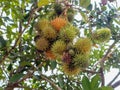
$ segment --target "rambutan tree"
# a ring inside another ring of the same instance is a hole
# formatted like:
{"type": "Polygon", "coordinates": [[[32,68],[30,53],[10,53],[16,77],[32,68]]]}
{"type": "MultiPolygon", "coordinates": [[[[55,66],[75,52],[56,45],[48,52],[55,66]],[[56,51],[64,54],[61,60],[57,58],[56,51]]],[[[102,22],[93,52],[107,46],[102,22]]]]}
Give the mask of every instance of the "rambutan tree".
{"type": "Polygon", "coordinates": [[[120,80],[116,81],[117,77],[120,75],[120,71],[116,76],[111,76],[113,79],[107,85],[105,79],[106,75],[110,70],[112,68],[120,69],[120,34],[120,25],[119,12],[120,8],[116,0],[103,0],[99,1],[87,0],[0,0],[0,90],[113,90],[120,85],[120,80]]]}

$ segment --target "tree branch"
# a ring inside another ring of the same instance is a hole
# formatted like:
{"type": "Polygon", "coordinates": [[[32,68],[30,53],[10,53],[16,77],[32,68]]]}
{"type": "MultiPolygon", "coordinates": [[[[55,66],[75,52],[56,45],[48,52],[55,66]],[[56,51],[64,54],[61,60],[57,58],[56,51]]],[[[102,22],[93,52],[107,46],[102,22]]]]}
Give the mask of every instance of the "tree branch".
{"type": "Polygon", "coordinates": [[[85,72],[93,74],[99,73],[101,72],[92,71],[94,70],[89,70],[86,69],[82,71],[85,72]]]}
{"type": "Polygon", "coordinates": [[[56,88],[56,90],[63,90],[58,86],[56,86],[56,85],[53,81],[48,79],[45,75],[41,74],[41,78],[45,80],[51,84],[52,86],[56,88]]]}
{"type": "Polygon", "coordinates": [[[110,85],[114,88],[118,87],[120,84],[120,80],[119,80],[112,85],[110,85]]]}
{"type": "Polygon", "coordinates": [[[117,78],[120,74],[120,72],[118,72],[118,74],[114,77],[112,81],[109,82],[107,86],[111,86],[111,85],[117,78]]]}
{"type": "Polygon", "coordinates": [[[102,84],[100,85],[104,86],[105,84],[105,80],[103,71],[103,67],[100,68],[100,73],[102,84]]]}
{"type": "Polygon", "coordinates": [[[117,42],[118,41],[114,41],[105,54],[94,66],[95,67],[100,63],[104,63],[104,62],[109,54],[111,50],[115,45],[117,42]]]}

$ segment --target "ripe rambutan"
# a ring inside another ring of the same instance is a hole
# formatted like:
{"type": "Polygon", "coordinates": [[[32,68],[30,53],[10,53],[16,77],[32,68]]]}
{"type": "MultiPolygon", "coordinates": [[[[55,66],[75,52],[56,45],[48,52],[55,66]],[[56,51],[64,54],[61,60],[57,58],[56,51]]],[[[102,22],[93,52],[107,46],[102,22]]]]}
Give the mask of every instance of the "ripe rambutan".
{"type": "Polygon", "coordinates": [[[71,56],[68,52],[64,52],[62,56],[62,61],[66,63],[70,63],[72,61],[72,57],[71,56]]]}
{"type": "Polygon", "coordinates": [[[55,39],[57,35],[56,31],[50,26],[46,26],[48,27],[44,27],[43,31],[42,29],[43,35],[44,37],[48,39],[55,39]]]}
{"type": "Polygon", "coordinates": [[[74,46],[75,46],[75,47],[79,54],[80,53],[84,53],[82,54],[90,52],[92,44],[91,40],[88,38],[81,38],[79,39],[78,39],[74,46]]]}
{"type": "Polygon", "coordinates": [[[51,60],[55,60],[56,58],[54,54],[53,55],[52,51],[49,50],[45,52],[45,55],[47,59],[51,60]]]}
{"type": "Polygon", "coordinates": [[[80,69],[79,67],[74,65],[75,64],[69,63],[70,64],[66,63],[63,63],[63,64],[62,68],[64,73],[69,76],[73,76],[79,74],[81,70],[80,69]]]}
{"type": "Polygon", "coordinates": [[[93,35],[93,40],[97,43],[105,42],[106,41],[110,39],[111,33],[110,29],[106,28],[102,28],[97,30],[93,33],[92,37],[93,35]]]}
{"type": "Polygon", "coordinates": [[[53,27],[54,28],[58,31],[61,31],[59,30],[67,24],[67,22],[64,18],[58,17],[54,19],[51,21],[51,24],[53,27]]]}
{"type": "Polygon", "coordinates": [[[53,53],[57,55],[57,54],[62,55],[66,48],[66,43],[65,42],[61,40],[58,40],[54,43],[53,44],[51,50],[53,53]]]}
{"type": "Polygon", "coordinates": [[[76,65],[80,67],[81,68],[85,68],[89,65],[89,61],[88,58],[89,60],[89,55],[85,54],[79,54],[75,55],[75,56],[73,60],[75,64],[76,65]]]}
{"type": "Polygon", "coordinates": [[[69,42],[73,41],[73,40],[76,36],[77,34],[76,29],[77,28],[70,24],[64,27],[60,30],[60,35],[59,35],[61,39],[67,42],[69,42]]]}
{"type": "Polygon", "coordinates": [[[43,51],[47,49],[49,45],[49,43],[45,38],[41,37],[42,38],[37,39],[35,43],[37,45],[35,45],[37,49],[43,51]]]}

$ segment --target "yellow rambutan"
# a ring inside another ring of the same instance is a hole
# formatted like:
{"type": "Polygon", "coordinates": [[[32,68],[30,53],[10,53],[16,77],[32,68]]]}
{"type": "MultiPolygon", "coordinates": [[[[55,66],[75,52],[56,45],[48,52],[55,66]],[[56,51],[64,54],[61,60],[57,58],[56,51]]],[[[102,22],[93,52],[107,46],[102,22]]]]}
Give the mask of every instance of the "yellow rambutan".
{"type": "Polygon", "coordinates": [[[36,48],[39,50],[43,51],[47,49],[49,45],[49,43],[45,38],[41,37],[42,38],[37,39],[35,43],[36,48]]]}
{"type": "Polygon", "coordinates": [[[56,29],[54,30],[61,31],[59,30],[67,24],[67,22],[64,18],[58,17],[56,18],[51,21],[51,24],[53,27],[54,28],[56,29]]]}
{"type": "Polygon", "coordinates": [[[46,26],[48,27],[44,27],[43,31],[42,29],[43,35],[44,37],[48,39],[55,39],[57,35],[56,31],[50,26],[46,26]]]}
{"type": "Polygon", "coordinates": [[[81,38],[77,40],[74,46],[75,46],[75,47],[79,54],[80,53],[84,53],[82,54],[90,52],[92,44],[91,40],[88,38],[81,38]]]}
{"type": "Polygon", "coordinates": [[[79,54],[75,55],[75,56],[73,60],[75,64],[76,65],[80,67],[81,68],[86,68],[89,64],[89,55],[87,54],[79,54]]]}
{"type": "Polygon", "coordinates": [[[60,35],[59,35],[61,39],[67,42],[69,42],[73,41],[74,37],[75,38],[77,34],[76,29],[77,28],[70,24],[68,25],[67,25],[60,30],[60,35]]]}
{"type": "Polygon", "coordinates": [[[75,64],[69,63],[70,64],[66,63],[63,63],[63,64],[62,68],[64,73],[69,76],[73,76],[79,74],[81,70],[79,67],[74,65],[75,64]]]}
{"type": "Polygon", "coordinates": [[[53,53],[57,55],[57,54],[62,55],[66,48],[66,43],[65,42],[61,40],[57,40],[57,41],[53,43],[51,50],[53,53]]]}
{"type": "Polygon", "coordinates": [[[110,39],[111,33],[110,29],[108,28],[103,28],[99,29],[92,33],[94,34],[91,36],[93,36],[93,40],[98,43],[103,42],[104,42],[110,39]]]}

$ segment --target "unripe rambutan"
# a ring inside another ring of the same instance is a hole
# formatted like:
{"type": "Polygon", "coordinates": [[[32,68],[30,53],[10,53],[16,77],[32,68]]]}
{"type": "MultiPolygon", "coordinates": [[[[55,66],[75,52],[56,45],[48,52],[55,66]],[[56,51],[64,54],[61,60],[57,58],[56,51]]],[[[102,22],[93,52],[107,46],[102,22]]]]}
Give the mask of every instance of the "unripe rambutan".
{"type": "Polygon", "coordinates": [[[51,49],[54,54],[57,54],[62,55],[66,48],[66,46],[65,42],[61,40],[58,40],[54,43],[53,44],[51,49]]]}
{"type": "Polygon", "coordinates": [[[40,38],[34,43],[37,45],[35,45],[37,49],[43,51],[47,49],[49,45],[48,41],[44,38],[42,38],[44,37],[40,38]]]}
{"type": "Polygon", "coordinates": [[[103,29],[99,29],[94,32],[92,36],[94,41],[97,43],[105,42],[106,41],[110,39],[111,33],[110,29],[106,28],[101,28],[103,29]]]}
{"type": "Polygon", "coordinates": [[[57,35],[56,31],[50,26],[46,26],[48,27],[44,27],[43,31],[42,29],[43,35],[44,37],[48,39],[55,39],[57,35]]]}
{"type": "Polygon", "coordinates": [[[60,35],[59,35],[61,39],[67,42],[69,42],[74,41],[72,40],[76,37],[77,31],[76,33],[76,28],[72,25],[70,24],[66,26],[60,30],[60,35]]]}
{"type": "Polygon", "coordinates": [[[81,70],[80,69],[79,67],[74,65],[75,64],[68,63],[70,64],[64,63],[63,64],[62,68],[64,73],[69,76],[73,76],[79,74],[81,70]]]}
{"type": "Polygon", "coordinates": [[[58,17],[56,18],[55,19],[51,21],[51,25],[58,31],[67,24],[67,21],[63,18],[58,17]]]}
{"type": "Polygon", "coordinates": [[[75,55],[75,51],[73,49],[69,49],[68,52],[71,56],[74,56],[75,55]]]}
{"type": "Polygon", "coordinates": [[[75,46],[75,47],[78,52],[79,53],[83,53],[84,54],[90,52],[92,44],[91,40],[88,38],[81,38],[79,39],[78,39],[74,46],[75,46]]]}
{"type": "Polygon", "coordinates": [[[80,67],[81,68],[86,68],[89,64],[89,59],[88,61],[89,57],[87,54],[77,54],[73,60],[75,64],[76,65],[80,67]]]}
{"type": "Polygon", "coordinates": [[[39,32],[44,29],[44,28],[49,26],[50,23],[49,20],[45,19],[42,19],[38,21],[35,26],[36,30],[39,32]]]}

